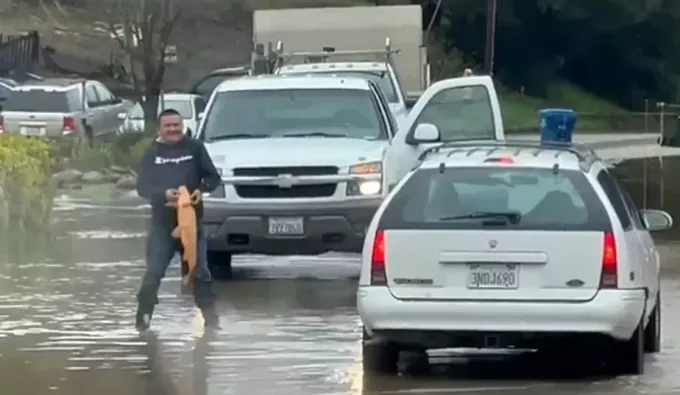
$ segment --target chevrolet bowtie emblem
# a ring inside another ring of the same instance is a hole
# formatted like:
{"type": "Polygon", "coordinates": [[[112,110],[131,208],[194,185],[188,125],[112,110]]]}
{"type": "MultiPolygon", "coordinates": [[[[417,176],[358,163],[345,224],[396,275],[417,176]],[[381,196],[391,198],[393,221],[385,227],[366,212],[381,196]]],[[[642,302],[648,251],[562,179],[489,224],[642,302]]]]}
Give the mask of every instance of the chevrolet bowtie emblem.
{"type": "Polygon", "coordinates": [[[274,185],[278,186],[279,188],[288,189],[290,188],[297,183],[296,178],[291,174],[279,174],[273,181],[274,185]]]}

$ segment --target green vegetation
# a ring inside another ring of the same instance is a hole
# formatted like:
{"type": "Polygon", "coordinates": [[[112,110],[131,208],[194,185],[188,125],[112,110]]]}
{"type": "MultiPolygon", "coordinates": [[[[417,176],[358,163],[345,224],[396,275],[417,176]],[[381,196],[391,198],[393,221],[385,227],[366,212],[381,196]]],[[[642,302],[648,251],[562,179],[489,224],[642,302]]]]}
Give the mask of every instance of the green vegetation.
{"type": "Polygon", "coordinates": [[[45,228],[49,224],[54,194],[54,190],[50,184],[51,168],[50,145],[44,141],[10,134],[1,134],[0,139],[0,232],[5,236],[11,233],[21,233],[45,228]]]}
{"type": "MultiPolygon", "coordinates": [[[[573,109],[584,116],[586,114],[615,114],[626,113],[623,109],[579,88],[567,82],[552,83],[548,88],[548,94],[546,98],[531,97],[503,88],[500,93],[505,125],[509,131],[536,128],[538,125],[538,111],[545,108],[557,107],[573,109]]],[[[586,130],[606,130],[614,127],[608,119],[580,119],[579,128],[586,130]]]]}

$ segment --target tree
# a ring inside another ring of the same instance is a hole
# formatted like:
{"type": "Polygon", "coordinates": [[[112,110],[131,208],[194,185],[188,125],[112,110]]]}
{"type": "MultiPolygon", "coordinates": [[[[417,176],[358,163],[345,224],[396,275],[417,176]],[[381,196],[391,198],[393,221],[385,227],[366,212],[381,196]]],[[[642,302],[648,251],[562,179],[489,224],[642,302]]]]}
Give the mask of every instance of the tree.
{"type": "Polygon", "coordinates": [[[111,10],[112,17],[109,26],[111,32],[119,44],[125,59],[124,64],[130,82],[133,86],[138,100],[143,106],[145,122],[145,133],[152,135],[155,131],[155,125],[166,65],[166,53],[170,36],[181,15],[181,8],[175,0],[114,0],[111,10]]]}

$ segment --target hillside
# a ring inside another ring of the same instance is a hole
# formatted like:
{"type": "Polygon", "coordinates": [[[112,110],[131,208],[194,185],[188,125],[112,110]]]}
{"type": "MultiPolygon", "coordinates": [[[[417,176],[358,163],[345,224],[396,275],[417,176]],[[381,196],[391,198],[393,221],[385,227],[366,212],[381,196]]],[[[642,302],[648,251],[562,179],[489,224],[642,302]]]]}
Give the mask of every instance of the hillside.
{"type": "MultiPolygon", "coordinates": [[[[183,17],[174,30],[171,42],[177,46],[179,63],[170,67],[166,74],[166,90],[182,89],[212,69],[243,64],[249,59],[252,40],[251,9],[315,6],[339,6],[375,4],[375,0],[246,0],[183,0],[183,17]]],[[[38,8],[32,8],[5,0],[0,0],[0,18],[3,22],[0,28],[0,34],[13,34],[34,29],[41,32],[42,45],[55,48],[60,66],[79,74],[101,67],[117,56],[117,45],[96,22],[110,21],[112,16],[107,13],[101,3],[92,2],[93,6],[85,9],[65,6],[57,7],[51,5],[38,8]]],[[[570,84],[556,81],[547,90],[547,98],[532,98],[507,90],[502,91],[502,101],[505,120],[508,128],[521,128],[537,126],[537,110],[548,107],[570,107],[580,112],[603,113],[623,112],[619,108],[570,84]]],[[[395,4],[410,2],[407,0],[390,0],[395,4]]]]}

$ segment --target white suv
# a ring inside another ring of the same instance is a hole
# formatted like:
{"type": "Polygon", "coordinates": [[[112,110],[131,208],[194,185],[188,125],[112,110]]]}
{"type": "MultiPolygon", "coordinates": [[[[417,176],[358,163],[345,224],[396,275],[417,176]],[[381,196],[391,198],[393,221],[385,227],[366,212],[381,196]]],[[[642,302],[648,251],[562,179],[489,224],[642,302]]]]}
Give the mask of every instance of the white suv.
{"type": "Polygon", "coordinates": [[[672,227],[672,217],[660,210],[638,210],[627,192],[592,151],[569,146],[522,142],[487,142],[448,143],[427,151],[423,163],[402,179],[381,205],[371,223],[364,244],[357,301],[364,328],[364,368],[369,371],[395,371],[399,352],[458,347],[487,348],[508,348],[551,351],[579,351],[595,353],[619,373],[642,374],[644,352],[657,352],[660,348],[659,256],[649,232],[672,227]]]}

